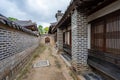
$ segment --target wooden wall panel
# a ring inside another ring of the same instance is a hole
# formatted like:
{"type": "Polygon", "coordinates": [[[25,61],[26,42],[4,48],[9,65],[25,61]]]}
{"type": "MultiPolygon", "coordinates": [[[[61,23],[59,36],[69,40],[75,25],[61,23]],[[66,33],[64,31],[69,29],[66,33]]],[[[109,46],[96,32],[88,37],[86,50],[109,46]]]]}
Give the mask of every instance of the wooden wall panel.
{"type": "Polygon", "coordinates": [[[105,17],[100,19],[93,22],[92,21],[91,34],[91,43],[92,49],[105,52],[113,54],[117,55],[115,54],[120,54],[120,13],[115,13],[117,14],[113,14],[109,16],[105,16],[105,17]]]}

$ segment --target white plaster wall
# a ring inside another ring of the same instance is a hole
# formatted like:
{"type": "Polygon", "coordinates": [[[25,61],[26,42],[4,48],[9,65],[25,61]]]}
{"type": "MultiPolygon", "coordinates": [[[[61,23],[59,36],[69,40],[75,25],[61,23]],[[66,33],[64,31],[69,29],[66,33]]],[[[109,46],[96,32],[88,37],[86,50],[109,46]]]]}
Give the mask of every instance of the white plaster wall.
{"type": "Polygon", "coordinates": [[[91,49],[91,24],[88,24],[88,49],[91,49]]]}
{"type": "Polygon", "coordinates": [[[68,43],[70,46],[70,32],[68,32],[68,43]]]}

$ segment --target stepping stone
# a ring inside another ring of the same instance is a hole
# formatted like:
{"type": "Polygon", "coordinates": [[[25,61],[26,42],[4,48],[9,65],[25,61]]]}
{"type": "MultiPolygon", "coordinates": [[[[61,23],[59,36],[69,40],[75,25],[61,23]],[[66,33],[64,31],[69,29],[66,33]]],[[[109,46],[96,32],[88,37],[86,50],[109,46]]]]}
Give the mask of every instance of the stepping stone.
{"type": "Polygon", "coordinates": [[[34,68],[45,67],[49,66],[49,61],[47,60],[40,60],[40,61],[34,64],[33,66],[34,68]]]}

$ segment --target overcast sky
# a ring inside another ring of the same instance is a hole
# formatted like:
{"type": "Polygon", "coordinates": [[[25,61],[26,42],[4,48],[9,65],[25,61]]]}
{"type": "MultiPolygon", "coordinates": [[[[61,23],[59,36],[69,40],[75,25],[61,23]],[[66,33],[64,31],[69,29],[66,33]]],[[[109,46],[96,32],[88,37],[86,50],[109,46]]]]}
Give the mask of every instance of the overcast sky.
{"type": "Polygon", "coordinates": [[[37,23],[39,25],[43,25],[45,27],[50,25],[48,24],[56,21],[55,17],[55,13],[59,10],[63,10],[61,11],[64,12],[69,4],[71,0],[0,0],[0,13],[7,17],[14,17],[21,20],[32,20],[32,21],[37,23]]]}

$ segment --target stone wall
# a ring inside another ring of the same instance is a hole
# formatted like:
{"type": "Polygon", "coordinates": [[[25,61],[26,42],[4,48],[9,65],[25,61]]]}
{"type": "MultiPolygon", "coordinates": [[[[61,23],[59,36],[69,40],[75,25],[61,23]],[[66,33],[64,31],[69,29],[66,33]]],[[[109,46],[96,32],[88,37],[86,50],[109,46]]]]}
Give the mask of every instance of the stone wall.
{"type": "Polygon", "coordinates": [[[0,80],[2,79],[3,80],[13,80],[13,76],[14,78],[15,76],[18,72],[19,71],[22,69],[29,60],[31,55],[31,53],[39,44],[38,40],[39,42],[39,40],[37,36],[34,36],[28,33],[27,33],[14,29],[2,24],[0,24],[0,80]]]}
{"type": "Polygon", "coordinates": [[[88,29],[87,28],[86,16],[84,14],[77,10],[76,9],[72,15],[72,64],[74,68],[77,72],[81,72],[82,71],[87,70],[87,61],[88,51],[87,50],[88,48],[87,41],[88,43],[87,39],[88,35],[87,34],[88,29]]]}

